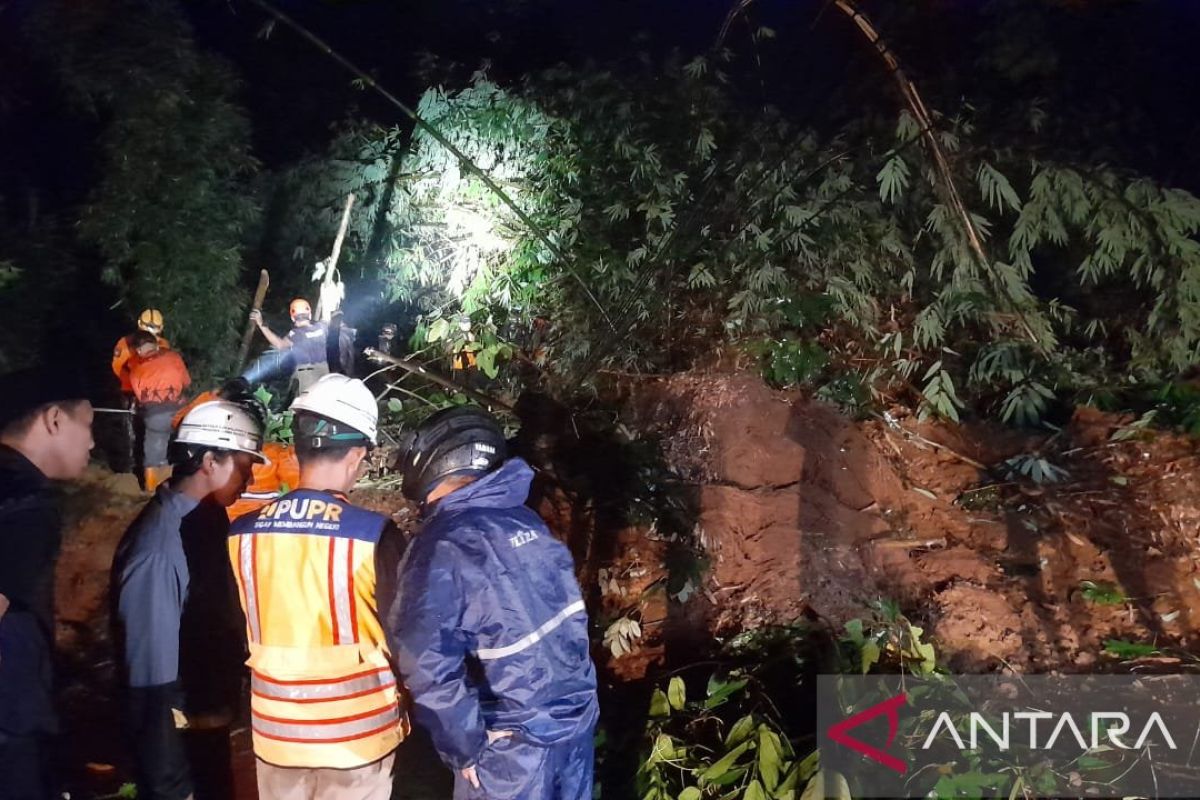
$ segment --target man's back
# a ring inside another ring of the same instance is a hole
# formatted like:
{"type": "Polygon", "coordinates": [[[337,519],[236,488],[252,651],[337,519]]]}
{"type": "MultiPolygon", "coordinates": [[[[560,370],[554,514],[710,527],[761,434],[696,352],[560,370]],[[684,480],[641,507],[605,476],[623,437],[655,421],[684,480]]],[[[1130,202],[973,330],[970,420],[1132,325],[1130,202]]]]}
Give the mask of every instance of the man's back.
{"type": "Polygon", "coordinates": [[[292,342],[292,351],[294,355],[296,365],[301,366],[313,364],[325,364],[327,360],[327,328],[324,322],[319,322],[295,327],[287,334],[287,338],[292,342]]]}
{"type": "Polygon", "coordinates": [[[174,403],[180,400],[191,381],[187,368],[181,356],[173,350],[161,350],[149,357],[135,362],[130,372],[130,386],[139,403],[174,403]]]}
{"type": "Polygon", "coordinates": [[[342,494],[299,489],[234,522],[227,546],[247,622],[252,680],[252,709],[255,753],[266,762],[279,766],[353,768],[373,762],[393,751],[400,741],[396,682],[391,672],[375,602],[375,552],[388,518],[352,505],[342,494]]]}
{"type": "MultiPolygon", "coordinates": [[[[595,672],[588,652],[587,619],[569,550],[552,536],[538,515],[523,505],[532,473],[525,463],[514,459],[500,469],[441,500],[412,544],[402,570],[398,595],[387,625],[398,640],[396,657],[405,679],[422,672],[429,661],[421,641],[461,634],[469,663],[477,664],[479,704],[488,729],[519,730],[523,739],[543,746],[565,741],[591,731],[596,721],[595,672]]],[[[436,691],[425,698],[436,705],[436,691]]],[[[414,685],[418,704],[425,702],[414,685]]]]}

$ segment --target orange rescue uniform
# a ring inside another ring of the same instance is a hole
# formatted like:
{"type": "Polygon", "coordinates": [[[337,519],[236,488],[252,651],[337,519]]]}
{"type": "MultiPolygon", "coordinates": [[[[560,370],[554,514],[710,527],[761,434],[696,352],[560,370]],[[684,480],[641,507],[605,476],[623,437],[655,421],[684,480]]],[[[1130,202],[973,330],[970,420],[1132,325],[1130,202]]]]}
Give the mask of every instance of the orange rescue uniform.
{"type": "MultiPolygon", "coordinates": [[[[130,371],[141,359],[131,347],[129,341],[129,336],[124,336],[119,339],[114,349],[112,359],[112,372],[120,380],[122,392],[128,394],[132,393],[132,387],[130,381],[130,371]]],[[[160,350],[170,350],[170,343],[164,338],[160,336],[157,339],[160,350]]]]}

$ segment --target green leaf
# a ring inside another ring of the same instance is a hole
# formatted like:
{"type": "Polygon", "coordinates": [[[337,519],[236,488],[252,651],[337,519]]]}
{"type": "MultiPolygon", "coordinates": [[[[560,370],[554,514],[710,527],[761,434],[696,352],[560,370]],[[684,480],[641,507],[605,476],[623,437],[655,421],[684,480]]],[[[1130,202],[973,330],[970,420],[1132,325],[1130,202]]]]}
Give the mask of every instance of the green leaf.
{"type": "Polygon", "coordinates": [[[1089,580],[1081,581],[1081,596],[1088,601],[1100,605],[1123,605],[1128,599],[1118,586],[1109,582],[1097,582],[1089,580]]]}
{"type": "Polygon", "coordinates": [[[709,783],[720,785],[720,780],[732,771],[739,758],[752,746],[752,742],[746,741],[736,747],[705,770],[700,776],[700,784],[709,783]]]}
{"type": "Polygon", "coordinates": [[[879,662],[881,657],[881,650],[877,642],[872,639],[864,642],[861,648],[860,656],[861,658],[861,671],[864,675],[868,673],[873,665],[879,662]]]}
{"type": "Polygon", "coordinates": [[[710,785],[721,787],[732,785],[740,781],[749,771],[747,767],[738,767],[730,770],[712,781],[710,785]]]}
{"type": "Polygon", "coordinates": [[[783,793],[793,792],[800,781],[808,781],[816,772],[819,765],[819,750],[814,750],[800,762],[791,767],[775,792],[778,799],[783,793]]]}
{"type": "Polygon", "coordinates": [[[977,177],[981,191],[987,203],[998,211],[1003,212],[1006,206],[1011,210],[1019,212],[1021,208],[1020,199],[1006,177],[986,162],[982,162],[979,168],[977,177]]]}
{"type": "Polygon", "coordinates": [[[444,318],[439,318],[431,325],[426,337],[427,341],[431,343],[439,341],[446,337],[449,331],[450,325],[448,320],[444,318]]]}
{"type": "Polygon", "coordinates": [[[1130,642],[1125,640],[1107,639],[1103,650],[1122,659],[1134,659],[1149,656],[1159,652],[1154,645],[1130,642]]]}
{"type": "Polygon", "coordinates": [[[825,800],[832,797],[836,800],[851,800],[849,788],[844,777],[839,773],[829,770],[821,769],[809,781],[801,796],[801,800],[825,800]]]}
{"type": "Polygon", "coordinates": [[[879,191],[880,199],[885,203],[891,203],[898,200],[909,183],[909,167],[901,155],[897,154],[891,157],[876,176],[876,180],[879,185],[879,191]]]}
{"type": "Polygon", "coordinates": [[[495,363],[497,352],[497,348],[493,346],[482,349],[477,354],[477,365],[482,372],[490,379],[495,379],[498,374],[498,369],[495,363]]]}
{"type": "Polygon", "coordinates": [[[683,710],[686,700],[686,688],[684,682],[680,677],[676,676],[671,678],[669,683],[667,696],[671,707],[676,710],[683,710]]]}
{"type": "Polygon", "coordinates": [[[656,738],[651,752],[647,760],[651,764],[672,760],[677,756],[677,752],[674,741],[671,736],[661,732],[656,738]]]}
{"type": "Polygon", "coordinates": [[[781,750],[778,736],[764,725],[759,727],[758,748],[758,761],[759,773],[767,790],[773,792],[779,783],[780,774],[781,750]]]}
{"type": "Polygon", "coordinates": [[[757,780],[752,780],[742,796],[744,800],[767,800],[767,795],[761,783],[757,780]]]}
{"type": "Polygon", "coordinates": [[[670,713],[670,705],[666,694],[656,688],[652,694],[650,705],[649,716],[653,718],[669,717],[670,713]]]}
{"type": "Polygon", "coordinates": [[[746,715],[735,722],[725,738],[724,744],[728,747],[736,746],[748,739],[753,732],[755,727],[755,721],[752,715],[746,715]]]}
{"type": "Polygon", "coordinates": [[[388,399],[388,410],[394,413],[400,413],[403,409],[403,402],[399,399],[394,397],[388,399]]]}
{"type": "Polygon", "coordinates": [[[711,679],[708,688],[708,696],[705,702],[705,709],[711,710],[723,704],[733,695],[741,691],[748,683],[748,679],[740,679],[732,681],[718,681],[715,686],[711,679]]]}
{"type": "Polygon", "coordinates": [[[678,796],[678,800],[700,800],[702,793],[697,787],[690,786],[683,789],[678,796]]]}

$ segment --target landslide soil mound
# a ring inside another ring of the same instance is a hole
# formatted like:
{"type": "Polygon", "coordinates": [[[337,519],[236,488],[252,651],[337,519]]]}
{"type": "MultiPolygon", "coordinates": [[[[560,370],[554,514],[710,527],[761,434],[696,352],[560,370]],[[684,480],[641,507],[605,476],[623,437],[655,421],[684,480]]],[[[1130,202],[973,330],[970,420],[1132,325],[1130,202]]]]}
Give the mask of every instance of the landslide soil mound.
{"type": "MultiPolygon", "coordinates": [[[[838,628],[880,599],[897,600],[913,620],[923,622],[949,665],[963,671],[1104,669],[1106,641],[1116,639],[1187,651],[1195,647],[1200,598],[1196,535],[1200,506],[1197,444],[1167,432],[1125,442],[1110,439],[1129,419],[1081,408],[1062,433],[1029,435],[987,424],[946,425],[919,423],[896,408],[879,420],[856,422],[795,392],[773,391],[754,376],[736,373],[625,380],[618,385],[625,426],[659,439],[668,465],[694,498],[694,537],[711,562],[702,590],[691,596],[686,613],[674,614],[660,592],[631,611],[630,598],[663,576],[663,546],[646,528],[617,531],[613,559],[597,568],[625,582],[604,590],[603,607],[610,616],[636,614],[653,623],[675,615],[723,636],[753,627],[814,616],[838,628]],[[1042,486],[1007,476],[1006,459],[1033,453],[1066,471],[1066,480],[1042,486]],[[1090,583],[1108,590],[1107,599],[1085,589],[1090,583]]],[[[652,625],[640,651],[611,662],[616,674],[636,676],[662,655],[662,637],[652,625]]]]}

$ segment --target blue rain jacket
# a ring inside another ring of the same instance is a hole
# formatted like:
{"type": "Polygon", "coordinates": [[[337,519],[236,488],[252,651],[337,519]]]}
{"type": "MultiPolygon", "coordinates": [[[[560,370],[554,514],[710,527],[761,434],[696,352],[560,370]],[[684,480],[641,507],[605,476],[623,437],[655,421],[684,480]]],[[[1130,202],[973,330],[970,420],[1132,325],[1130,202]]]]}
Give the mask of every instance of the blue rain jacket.
{"type": "Polygon", "coordinates": [[[399,671],[414,699],[414,719],[429,732],[443,761],[454,770],[477,764],[487,748],[486,730],[513,730],[513,741],[546,748],[591,735],[598,716],[595,672],[589,653],[587,618],[569,550],[552,536],[540,517],[524,505],[534,473],[521,459],[512,459],[494,472],[450,494],[428,509],[421,529],[404,556],[394,597],[386,617],[387,636],[399,671]]]}

